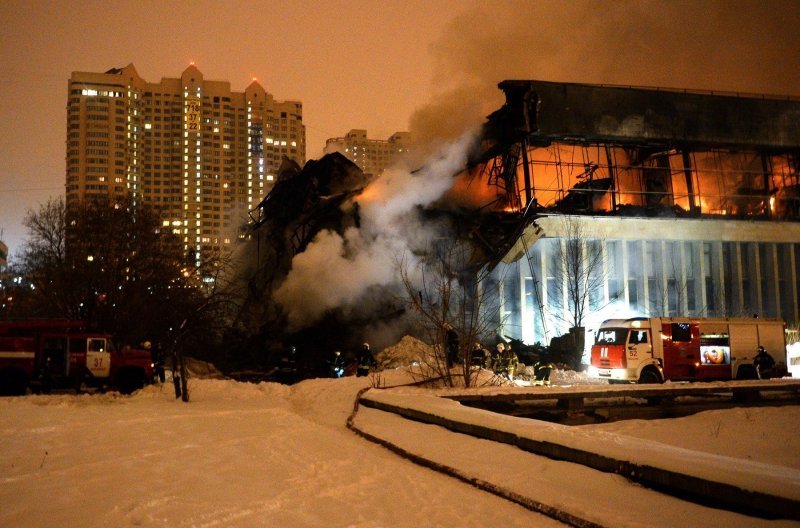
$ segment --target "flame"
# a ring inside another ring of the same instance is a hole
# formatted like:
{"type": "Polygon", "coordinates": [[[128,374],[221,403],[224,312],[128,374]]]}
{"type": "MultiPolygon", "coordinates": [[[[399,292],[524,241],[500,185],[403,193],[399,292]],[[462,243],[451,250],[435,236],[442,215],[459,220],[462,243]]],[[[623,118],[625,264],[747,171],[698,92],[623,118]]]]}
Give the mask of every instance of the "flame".
{"type": "Polygon", "coordinates": [[[489,183],[488,174],[483,165],[467,171],[463,171],[455,177],[452,188],[444,197],[446,203],[469,208],[482,208],[494,204],[497,209],[502,207],[506,210],[513,211],[515,210],[507,205],[504,194],[501,189],[489,183]]]}

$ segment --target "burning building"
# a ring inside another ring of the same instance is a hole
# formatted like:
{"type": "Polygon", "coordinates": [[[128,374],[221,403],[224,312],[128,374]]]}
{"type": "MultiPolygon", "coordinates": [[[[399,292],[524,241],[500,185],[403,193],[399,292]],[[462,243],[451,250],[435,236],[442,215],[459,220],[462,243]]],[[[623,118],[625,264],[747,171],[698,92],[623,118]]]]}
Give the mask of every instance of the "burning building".
{"type": "Polygon", "coordinates": [[[506,96],[505,105],[487,118],[479,149],[460,178],[484,189],[475,193],[496,197],[483,205],[515,214],[522,229],[513,246],[496,252],[494,273],[503,299],[502,333],[529,343],[546,342],[573,326],[592,326],[596,319],[633,315],[760,316],[799,320],[800,312],[800,99],[721,93],[513,80],[499,83],[506,96]]]}
{"type": "Polygon", "coordinates": [[[415,172],[389,171],[374,178],[337,153],[299,167],[296,163],[284,166],[272,191],[253,212],[252,253],[257,257],[250,276],[252,321],[257,322],[265,339],[305,329],[309,348],[323,348],[327,343],[374,339],[376,323],[402,316],[402,303],[398,305],[397,255],[420,256],[446,238],[468,244],[471,254],[459,277],[489,276],[482,288],[500,293],[495,326],[502,335],[528,344],[545,343],[575,327],[593,328],[605,318],[632,316],[758,316],[800,320],[800,99],[529,81],[503,81],[506,103],[488,118],[478,139],[466,136],[415,172]]]}

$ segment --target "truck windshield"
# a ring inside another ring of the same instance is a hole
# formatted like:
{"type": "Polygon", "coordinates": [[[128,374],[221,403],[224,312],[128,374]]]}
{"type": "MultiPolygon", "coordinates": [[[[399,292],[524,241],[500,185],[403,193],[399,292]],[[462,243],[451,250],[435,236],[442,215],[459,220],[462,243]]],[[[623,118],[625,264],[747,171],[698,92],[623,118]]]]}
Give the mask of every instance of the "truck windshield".
{"type": "Polygon", "coordinates": [[[621,345],[625,344],[628,332],[628,329],[624,328],[607,328],[598,330],[595,344],[606,344],[621,345]]]}

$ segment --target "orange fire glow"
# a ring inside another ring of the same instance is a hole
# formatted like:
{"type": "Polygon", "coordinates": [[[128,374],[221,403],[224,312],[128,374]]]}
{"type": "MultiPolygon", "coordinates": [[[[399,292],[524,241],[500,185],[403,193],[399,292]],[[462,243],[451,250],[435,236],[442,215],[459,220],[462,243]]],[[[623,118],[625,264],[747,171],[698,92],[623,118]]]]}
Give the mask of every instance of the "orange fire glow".
{"type": "Polygon", "coordinates": [[[362,192],[356,196],[355,201],[362,204],[366,203],[379,202],[382,198],[382,194],[376,185],[371,184],[364,188],[362,192]]]}
{"type": "Polygon", "coordinates": [[[484,166],[478,166],[469,171],[463,171],[456,176],[453,186],[444,198],[447,202],[455,205],[470,208],[480,208],[491,206],[498,209],[513,210],[507,207],[505,197],[501,190],[495,186],[489,184],[487,175],[484,166]]]}

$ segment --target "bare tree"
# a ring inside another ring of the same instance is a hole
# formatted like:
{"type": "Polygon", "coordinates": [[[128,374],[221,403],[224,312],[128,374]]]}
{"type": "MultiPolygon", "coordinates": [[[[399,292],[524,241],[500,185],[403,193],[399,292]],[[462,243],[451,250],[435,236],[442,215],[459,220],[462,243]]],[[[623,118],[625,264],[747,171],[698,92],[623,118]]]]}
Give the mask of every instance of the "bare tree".
{"type": "Polygon", "coordinates": [[[440,379],[447,387],[462,383],[464,387],[474,386],[480,369],[472,365],[472,352],[474,344],[489,336],[496,334],[498,327],[496,313],[499,309],[496,293],[485,290],[483,286],[488,274],[485,268],[474,270],[469,267],[469,248],[464,244],[448,240],[439,242],[424,259],[417,261],[414,269],[410,269],[409,261],[405,258],[400,264],[399,271],[407,296],[408,306],[417,316],[419,326],[427,341],[433,344],[433,356],[422,359],[421,376],[427,380],[440,379]]]}
{"type": "Polygon", "coordinates": [[[565,234],[556,245],[555,258],[562,271],[562,276],[553,282],[557,300],[566,299],[555,305],[562,309],[560,314],[553,314],[575,328],[582,327],[586,315],[590,309],[590,298],[600,294],[606,279],[606,256],[603,251],[600,239],[587,239],[583,225],[580,220],[572,216],[564,216],[563,220],[565,229],[565,234]]]}
{"type": "Polygon", "coordinates": [[[79,316],[79,302],[75,286],[76,269],[67,265],[66,248],[66,214],[63,198],[57,199],[51,198],[36,211],[28,210],[23,224],[28,228],[29,237],[23,248],[19,272],[23,274],[35,293],[28,307],[29,312],[26,316],[41,317],[65,317],[74,319],[79,316]]]}
{"type": "Polygon", "coordinates": [[[158,348],[179,355],[178,369],[185,369],[184,350],[196,357],[211,354],[223,329],[230,327],[230,312],[236,295],[230,281],[230,258],[223,254],[205,254],[199,259],[193,254],[185,255],[181,241],[170,232],[162,230],[158,212],[150,207],[130,201],[88,203],[67,213],[62,200],[51,200],[35,212],[29,211],[25,221],[31,233],[18,271],[31,286],[24,303],[25,313],[16,310],[17,317],[60,318],[80,320],[111,333],[118,347],[148,341],[158,348]]]}
{"type": "Polygon", "coordinates": [[[569,325],[571,338],[574,342],[574,353],[579,355],[572,362],[579,363],[584,344],[584,319],[592,307],[590,301],[599,297],[607,278],[607,257],[604,252],[602,241],[598,239],[587,239],[584,225],[576,216],[563,216],[564,236],[557,241],[554,258],[562,274],[552,282],[556,301],[550,311],[551,315],[569,325]]]}
{"type": "Polygon", "coordinates": [[[186,287],[200,295],[194,298],[195,302],[184,307],[180,324],[170,329],[170,339],[169,344],[171,355],[176,398],[180,397],[184,402],[189,402],[188,370],[186,352],[209,346],[209,340],[217,340],[234,321],[241,295],[240,283],[234,279],[233,261],[229,253],[220,253],[215,255],[206,255],[199,266],[183,268],[183,275],[187,280],[186,287]]]}

